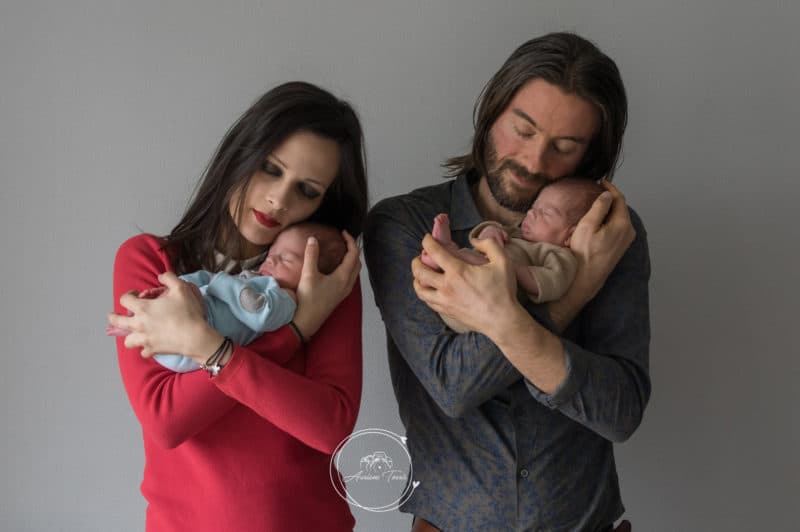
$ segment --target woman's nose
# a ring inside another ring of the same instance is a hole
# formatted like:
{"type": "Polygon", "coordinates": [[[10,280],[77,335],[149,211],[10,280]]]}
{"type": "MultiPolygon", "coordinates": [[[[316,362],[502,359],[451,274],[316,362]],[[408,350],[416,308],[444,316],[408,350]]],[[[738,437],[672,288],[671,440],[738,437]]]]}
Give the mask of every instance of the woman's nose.
{"type": "Polygon", "coordinates": [[[284,211],[288,209],[290,198],[289,190],[285,187],[281,186],[271,190],[267,197],[267,201],[270,206],[277,211],[284,211]]]}
{"type": "Polygon", "coordinates": [[[267,198],[267,201],[271,208],[276,211],[281,211],[286,210],[285,199],[276,195],[272,195],[267,198]]]}

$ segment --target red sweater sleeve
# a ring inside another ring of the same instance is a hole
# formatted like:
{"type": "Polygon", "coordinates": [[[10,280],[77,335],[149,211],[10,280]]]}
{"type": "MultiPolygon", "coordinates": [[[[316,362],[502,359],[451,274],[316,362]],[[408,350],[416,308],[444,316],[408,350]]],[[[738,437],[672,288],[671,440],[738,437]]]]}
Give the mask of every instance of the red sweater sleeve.
{"type": "Polygon", "coordinates": [[[248,348],[237,346],[230,361],[212,382],[223,391],[281,429],[313,448],[331,455],[338,444],[353,431],[359,409],[362,383],[362,303],[360,285],[358,279],[352,291],[335,310],[305,347],[305,373],[299,374],[261,357],[248,348]]]}
{"type": "MultiPolygon", "coordinates": [[[[153,360],[141,358],[140,349],[129,349],[124,346],[124,338],[117,337],[118,359],[123,383],[135,414],[143,427],[144,435],[162,447],[173,448],[216,422],[237,404],[236,400],[222,392],[213,382],[206,372],[176,373],[163,367],[153,360]]],[[[114,268],[114,288],[115,312],[123,314],[127,311],[119,303],[119,299],[125,292],[159,286],[157,278],[159,274],[171,269],[166,254],[159,249],[161,241],[150,235],[139,235],[123,243],[116,256],[114,268]]],[[[270,349],[267,353],[279,363],[284,363],[289,360],[298,348],[299,343],[293,333],[287,326],[271,334],[265,334],[250,346],[254,349],[270,349]]],[[[265,363],[269,362],[250,350],[249,354],[265,363]]],[[[269,361],[270,366],[280,367],[274,362],[269,361]]]]}

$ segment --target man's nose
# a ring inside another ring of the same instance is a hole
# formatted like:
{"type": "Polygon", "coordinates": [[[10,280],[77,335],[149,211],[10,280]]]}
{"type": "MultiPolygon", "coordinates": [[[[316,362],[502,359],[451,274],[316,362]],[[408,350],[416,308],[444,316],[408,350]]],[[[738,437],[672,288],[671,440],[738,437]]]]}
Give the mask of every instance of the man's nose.
{"type": "Polygon", "coordinates": [[[546,173],[546,154],[547,146],[543,139],[539,138],[534,138],[524,153],[524,158],[521,162],[530,174],[546,173]]]}

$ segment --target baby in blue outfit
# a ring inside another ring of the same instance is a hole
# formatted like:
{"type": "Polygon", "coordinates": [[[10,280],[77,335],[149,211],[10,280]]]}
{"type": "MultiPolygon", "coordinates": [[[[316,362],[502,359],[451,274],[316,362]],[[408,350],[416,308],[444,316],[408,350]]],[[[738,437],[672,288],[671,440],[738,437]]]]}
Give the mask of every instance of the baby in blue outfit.
{"type": "MultiPolygon", "coordinates": [[[[340,264],[346,252],[346,244],[336,228],[309,222],[292,225],[279,233],[257,271],[245,270],[235,276],[224,272],[212,273],[202,269],[179,277],[197,286],[204,302],[207,321],[218,332],[240,345],[246,345],[254,340],[264,332],[275,330],[292,321],[296,308],[296,289],[299,283],[305,254],[306,243],[309,236],[315,236],[319,243],[318,270],[324,274],[329,274],[340,264]]],[[[171,370],[182,373],[198,370],[201,366],[190,358],[175,354],[156,354],[153,358],[161,365],[171,370]]],[[[107,335],[122,336],[129,334],[127,330],[107,327],[107,335]]],[[[147,291],[150,297],[156,296],[161,290],[157,288],[147,291]]]]}

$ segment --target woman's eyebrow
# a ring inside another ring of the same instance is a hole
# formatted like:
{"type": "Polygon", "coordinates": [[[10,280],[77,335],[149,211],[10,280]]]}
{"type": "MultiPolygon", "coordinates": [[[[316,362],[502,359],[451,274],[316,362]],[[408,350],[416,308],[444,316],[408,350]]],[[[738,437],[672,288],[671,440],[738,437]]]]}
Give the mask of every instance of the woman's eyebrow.
{"type": "MultiPolygon", "coordinates": [[[[288,167],[285,162],[283,162],[280,158],[273,154],[269,154],[267,159],[274,159],[285,171],[288,167]]],[[[321,182],[314,178],[309,177],[307,178],[302,178],[299,180],[315,184],[321,188],[325,189],[325,187],[321,182]]]]}
{"type": "Polygon", "coordinates": [[[280,158],[273,154],[269,154],[268,158],[271,158],[278,162],[284,169],[288,167],[287,166],[286,163],[281,160],[280,158]]]}

